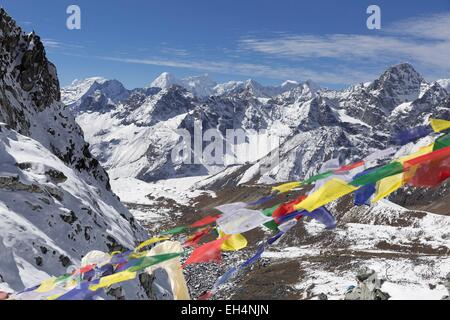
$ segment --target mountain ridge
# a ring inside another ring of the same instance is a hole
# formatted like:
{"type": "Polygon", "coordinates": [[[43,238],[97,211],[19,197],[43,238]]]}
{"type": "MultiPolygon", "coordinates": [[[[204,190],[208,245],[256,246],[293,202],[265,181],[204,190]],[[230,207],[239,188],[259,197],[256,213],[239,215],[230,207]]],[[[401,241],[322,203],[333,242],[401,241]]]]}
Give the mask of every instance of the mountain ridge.
{"type": "MultiPolygon", "coordinates": [[[[243,82],[233,89],[217,91],[221,93],[200,98],[186,88],[175,85],[151,92],[136,88],[129,98],[103,107],[85,100],[88,112],[80,111],[77,118],[84,130],[96,156],[107,155],[102,162],[115,178],[126,174],[148,181],[202,174],[213,174],[226,167],[201,163],[196,165],[184,166],[173,163],[169,153],[178,141],[174,131],[184,129],[193,134],[195,121],[201,123],[203,129],[217,129],[224,138],[227,129],[263,130],[280,135],[281,165],[265,175],[268,181],[296,180],[312,174],[318,170],[318,165],[332,157],[351,160],[359,158],[372,151],[386,147],[390,136],[403,129],[426,123],[428,116],[450,118],[448,107],[448,93],[437,82],[429,83],[409,64],[403,63],[390,67],[371,83],[355,85],[341,91],[318,88],[312,81],[301,83],[288,82],[284,84],[285,90],[280,87],[264,87],[254,81],[243,82]],[[116,158],[128,152],[120,151],[123,145],[139,143],[139,139],[130,131],[139,132],[138,136],[149,135],[138,151],[134,153],[134,160],[123,158],[119,166],[126,167],[130,162],[139,161],[139,169],[118,173],[116,158]],[[89,125],[91,118],[98,115],[94,110],[107,110],[100,115],[105,127],[100,131],[89,125]],[[327,136],[335,143],[326,145],[327,136]],[[166,145],[162,146],[160,141],[166,141],[166,145]],[[158,136],[158,142],[151,135],[158,136]],[[135,130],[131,124],[139,126],[135,130]]],[[[104,102],[109,101],[106,94],[104,102]]]]}
{"type": "MultiPolygon", "coordinates": [[[[12,18],[0,7],[0,291],[15,292],[34,286],[51,277],[67,273],[69,267],[80,266],[83,257],[89,252],[95,250],[107,252],[132,248],[139,242],[147,238],[148,234],[111,190],[109,176],[96,158],[92,156],[82,130],[76,122],[73,113],[61,101],[60,89],[55,66],[48,61],[43,43],[35,33],[25,34],[12,18]]],[[[138,280],[130,282],[102,295],[103,299],[154,299],[161,291],[151,286],[159,281],[157,276],[147,282],[144,276],[138,280]]],[[[107,94],[114,94],[116,90],[109,90],[107,94]]]]}

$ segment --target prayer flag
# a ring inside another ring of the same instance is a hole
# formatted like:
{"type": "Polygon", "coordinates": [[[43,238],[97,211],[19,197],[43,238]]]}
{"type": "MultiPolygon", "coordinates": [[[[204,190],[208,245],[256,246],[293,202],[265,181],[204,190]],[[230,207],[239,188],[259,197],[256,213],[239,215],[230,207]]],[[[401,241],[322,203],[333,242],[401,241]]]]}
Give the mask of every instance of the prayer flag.
{"type": "Polygon", "coordinates": [[[179,227],[178,227],[162,232],[161,235],[175,235],[180,233],[189,228],[185,226],[181,226],[179,227]]]}
{"type": "Polygon", "coordinates": [[[50,291],[54,289],[56,285],[57,281],[56,283],[57,278],[53,277],[49,279],[48,279],[41,283],[39,287],[34,291],[40,293],[45,293],[50,291]]]}
{"type": "Polygon", "coordinates": [[[248,204],[243,202],[235,202],[237,203],[233,203],[225,204],[220,206],[214,207],[218,210],[224,213],[225,214],[232,214],[236,211],[240,209],[245,208],[249,205],[248,204]]]}
{"type": "Polygon", "coordinates": [[[275,198],[276,196],[276,194],[275,194],[264,197],[260,198],[260,199],[250,203],[248,203],[248,206],[255,206],[263,204],[275,198]]]}
{"type": "Polygon", "coordinates": [[[379,202],[378,201],[386,197],[403,186],[404,182],[404,175],[405,174],[401,173],[400,174],[394,175],[380,180],[377,184],[376,189],[376,193],[374,198],[371,203],[379,202]]]}
{"type": "Polygon", "coordinates": [[[447,134],[442,136],[436,139],[434,143],[433,151],[434,151],[450,146],[450,133],[447,134]]]}
{"type": "Polygon", "coordinates": [[[217,279],[214,285],[212,290],[213,292],[217,290],[220,286],[227,282],[236,274],[238,270],[236,267],[233,267],[228,270],[221,276],[217,279]]]}
{"type": "Polygon", "coordinates": [[[352,164],[346,165],[345,165],[336,170],[335,173],[339,173],[349,171],[359,167],[364,166],[365,162],[364,161],[360,161],[352,164]]]}
{"type": "Polygon", "coordinates": [[[194,247],[198,246],[199,241],[205,236],[210,233],[211,229],[212,228],[207,228],[203,230],[201,230],[199,231],[192,236],[188,238],[188,240],[182,245],[186,246],[190,246],[194,247]]]}
{"type": "Polygon", "coordinates": [[[244,209],[240,209],[232,214],[228,214],[224,215],[217,220],[218,225],[222,231],[229,235],[241,233],[251,230],[263,224],[272,220],[272,218],[265,216],[261,211],[257,210],[244,209]]]}
{"type": "Polygon", "coordinates": [[[192,224],[191,225],[192,228],[202,227],[213,223],[217,221],[216,220],[221,216],[207,216],[202,219],[192,224]]]}
{"type": "Polygon", "coordinates": [[[225,238],[218,239],[207,243],[195,249],[194,250],[186,261],[183,266],[184,267],[190,264],[199,263],[214,262],[219,263],[221,260],[221,247],[223,243],[227,240],[227,237],[223,237],[225,238]]]}
{"type": "Polygon", "coordinates": [[[281,205],[273,212],[272,216],[275,221],[275,222],[280,223],[280,219],[281,219],[286,215],[294,211],[295,211],[294,206],[306,199],[306,196],[301,196],[296,199],[292,201],[285,203],[281,205]]]}
{"type": "Polygon", "coordinates": [[[430,122],[430,124],[435,132],[440,132],[446,130],[450,128],[450,121],[446,120],[438,119],[432,119],[431,117],[430,122]]]}
{"type": "Polygon", "coordinates": [[[138,259],[135,260],[137,261],[130,261],[130,266],[127,271],[133,272],[142,270],[149,267],[178,257],[182,255],[182,253],[180,252],[176,252],[174,253],[168,253],[150,256],[148,256],[138,259]]]}
{"type": "Polygon", "coordinates": [[[294,206],[294,210],[299,210],[304,209],[310,212],[327,204],[358,189],[358,187],[348,184],[344,181],[336,178],[333,178],[325,183],[321,188],[309,196],[304,200],[298,204],[294,206]]]}
{"type": "Polygon", "coordinates": [[[311,212],[303,211],[302,214],[304,216],[308,216],[318,221],[323,224],[324,224],[326,229],[334,229],[336,226],[336,221],[334,217],[329,211],[326,207],[321,207],[311,212]]]}
{"type": "Polygon", "coordinates": [[[224,237],[228,238],[222,243],[221,249],[224,251],[237,251],[246,247],[248,243],[246,238],[243,235],[239,234],[228,235],[223,232],[223,231],[219,230],[219,238],[224,238],[224,237]]]}
{"type": "Polygon", "coordinates": [[[333,171],[326,171],[328,172],[320,173],[311,177],[303,182],[305,184],[311,184],[319,180],[325,179],[333,174],[333,171]]]}
{"type": "Polygon", "coordinates": [[[140,244],[135,248],[135,252],[139,251],[142,248],[153,244],[158,242],[170,239],[169,237],[156,237],[149,239],[145,241],[140,244]]]}
{"type": "Polygon", "coordinates": [[[301,186],[301,182],[290,182],[272,188],[272,192],[276,191],[279,193],[285,193],[290,191],[300,186],[301,186]]]}
{"type": "Polygon", "coordinates": [[[378,168],[365,174],[355,177],[350,184],[353,186],[362,186],[375,183],[384,178],[397,174],[402,173],[404,170],[402,163],[398,162],[392,162],[388,164],[378,168]]]}
{"type": "Polygon", "coordinates": [[[356,206],[361,206],[367,204],[370,198],[376,191],[376,184],[368,184],[370,185],[363,186],[357,190],[355,192],[355,201],[354,201],[356,206]]]}
{"type": "Polygon", "coordinates": [[[101,278],[97,284],[89,286],[90,291],[96,291],[99,289],[103,288],[108,287],[114,284],[135,279],[137,273],[132,271],[126,270],[121,272],[101,278]]]}

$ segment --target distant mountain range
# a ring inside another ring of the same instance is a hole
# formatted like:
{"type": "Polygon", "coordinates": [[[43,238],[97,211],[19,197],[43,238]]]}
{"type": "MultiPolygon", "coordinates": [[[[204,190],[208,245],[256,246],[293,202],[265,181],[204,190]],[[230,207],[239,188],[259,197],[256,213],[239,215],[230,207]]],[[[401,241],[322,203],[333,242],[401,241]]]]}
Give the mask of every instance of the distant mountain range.
{"type": "Polygon", "coordinates": [[[223,166],[212,166],[205,163],[194,165],[180,165],[173,162],[169,154],[180,138],[173,130],[184,129],[193,132],[194,122],[201,122],[203,129],[215,128],[225,136],[226,129],[260,130],[264,129],[281,137],[280,164],[268,172],[262,173],[259,167],[264,160],[242,172],[243,182],[254,179],[267,183],[301,179],[316,172],[322,162],[334,157],[350,161],[363,157],[369,153],[386,147],[389,142],[389,137],[397,131],[425,123],[430,116],[450,118],[449,97],[445,79],[429,83],[409,64],[403,63],[389,68],[377,79],[369,83],[355,85],[341,91],[324,89],[310,81],[303,82],[287,81],[279,86],[264,86],[253,80],[218,84],[205,75],[177,80],[172,74],[162,73],[148,87],[128,90],[116,80],[93,78],[75,82],[61,91],[62,99],[75,111],[77,121],[83,129],[91,151],[107,169],[113,177],[135,177],[147,181],[195,175],[214,174],[227,168],[223,166]]]}

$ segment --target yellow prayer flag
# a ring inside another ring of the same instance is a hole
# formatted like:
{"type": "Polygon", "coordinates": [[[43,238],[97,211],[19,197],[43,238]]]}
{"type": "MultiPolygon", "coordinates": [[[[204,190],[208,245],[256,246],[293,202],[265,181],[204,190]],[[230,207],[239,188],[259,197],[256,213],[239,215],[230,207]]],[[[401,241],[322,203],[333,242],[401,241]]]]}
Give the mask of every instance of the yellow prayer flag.
{"type": "Polygon", "coordinates": [[[36,290],[35,288],[35,292],[44,293],[48,292],[54,289],[56,285],[56,279],[55,277],[51,277],[53,278],[48,279],[41,283],[41,284],[36,290]]]}
{"type": "Polygon", "coordinates": [[[107,287],[112,285],[116,283],[122,282],[130,280],[135,279],[137,272],[131,272],[127,270],[118,273],[101,278],[98,284],[90,286],[89,288],[91,291],[95,291],[101,288],[107,287]]]}
{"type": "Polygon", "coordinates": [[[418,157],[429,153],[433,152],[434,143],[431,144],[427,146],[423,147],[422,147],[417,151],[414,153],[407,156],[401,157],[397,160],[399,162],[403,164],[403,163],[407,161],[418,157]]]}
{"type": "Polygon", "coordinates": [[[128,258],[131,259],[139,259],[147,256],[149,252],[147,249],[146,251],[138,252],[133,252],[129,254],[128,258]]]}
{"type": "Polygon", "coordinates": [[[227,236],[230,236],[225,240],[221,246],[221,250],[226,251],[237,251],[246,247],[248,243],[246,238],[241,234],[236,234],[230,235],[225,234],[223,231],[219,230],[219,238],[223,238],[227,236]]]}
{"type": "Polygon", "coordinates": [[[430,118],[430,124],[435,132],[440,132],[450,128],[450,121],[446,120],[438,119],[434,119],[430,118]]]}
{"type": "Polygon", "coordinates": [[[272,188],[272,192],[277,191],[280,193],[284,193],[292,190],[293,189],[298,187],[301,186],[301,182],[291,182],[283,184],[279,186],[277,186],[272,188]]]}
{"type": "Polygon", "coordinates": [[[405,174],[402,173],[388,177],[385,178],[378,181],[375,195],[372,201],[372,203],[374,203],[386,197],[393,192],[400,188],[404,183],[404,175],[405,174]]]}
{"type": "Polygon", "coordinates": [[[294,206],[294,210],[301,210],[303,209],[311,212],[333,201],[354,191],[358,189],[358,187],[353,186],[340,179],[336,178],[332,178],[326,182],[316,191],[310,195],[304,200],[298,204],[294,206]]]}
{"type": "Polygon", "coordinates": [[[55,300],[64,294],[62,293],[57,293],[59,294],[55,294],[50,296],[45,299],[47,300],[55,300]]]}
{"type": "Polygon", "coordinates": [[[136,247],[134,251],[138,251],[140,249],[146,246],[148,246],[154,243],[170,239],[170,237],[156,237],[149,239],[143,242],[136,247]]]}
{"type": "Polygon", "coordinates": [[[72,278],[73,279],[69,279],[65,284],[64,287],[67,288],[72,288],[76,286],[77,284],[78,286],[78,282],[77,280],[72,278]]]}

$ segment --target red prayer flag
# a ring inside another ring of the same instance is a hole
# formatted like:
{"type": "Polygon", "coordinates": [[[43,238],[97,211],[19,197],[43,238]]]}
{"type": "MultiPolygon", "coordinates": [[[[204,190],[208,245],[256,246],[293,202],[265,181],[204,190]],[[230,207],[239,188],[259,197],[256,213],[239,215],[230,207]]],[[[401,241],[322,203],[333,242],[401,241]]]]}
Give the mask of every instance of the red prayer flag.
{"type": "Polygon", "coordinates": [[[211,291],[208,291],[206,292],[200,296],[199,296],[197,300],[208,300],[215,294],[211,291]]]}
{"type": "Polygon", "coordinates": [[[441,160],[450,157],[450,146],[449,146],[423,155],[409,160],[405,162],[404,161],[404,165],[405,171],[409,170],[410,167],[418,165],[429,162],[430,161],[437,160],[441,160]]]}
{"type": "Polygon", "coordinates": [[[83,274],[88,272],[92,270],[93,268],[94,270],[95,265],[93,264],[89,265],[87,265],[83,267],[82,267],[74,272],[74,275],[83,274]]]}
{"type": "Polygon", "coordinates": [[[336,170],[335,173],[339,173],[349,171],[356,168],[364,165],[365,163],[364,161],[360,161],[352,164],[346,165],[345,165],[336,170]]]}
{"type": "Polygon", "coordinates": [[[207,228],[196,233],[187,240],[183,245],[186,247],[190,246],[197,247],[200,240],[211,231],[211,228],[207,228]]]}
{"type": "Polygon", "coordinates": [[[183,266],[184,267],[190,264],[206,262],[214,262],[219,263],[221,260],[221,247],[224,241],[228,239],[231,236],[227,236],[222,238],[209,242],[195,249],[186,261],[183,266]]]}
{"type": "Polygon", "coordinates": [[[433,187],[438,185],[450,177],[450,147],[443,148],[405,162],[404,166],[406,173],[405,177],[408,184],[419,187],[433,187]]]}
{"type": "Polygon", "coordinates": [[[279,223],[279,220],[284,216],[295,211],[294,206],[299,203],[306,199],[306,196],[300,196],[300,197],[290,202],[281,205],[273,212],[272,216],[275,221],[275,222],[279,223]]]}
{"type": "Polygon", "coordinates": [[[195,228],[197,227],[201,227],[215,222],[220,216],[220,215],[216,216],[208,216],[192,224],[191,227],[195,228]]]}
{"type": "Polygon", "coordinates": [[[450,177],[450,158],[444,158],[446,159],[435,160],[418,166],[413,172],[408,180],[408,184],[418,187],[433,187],[439,185],[450,177]]]}

